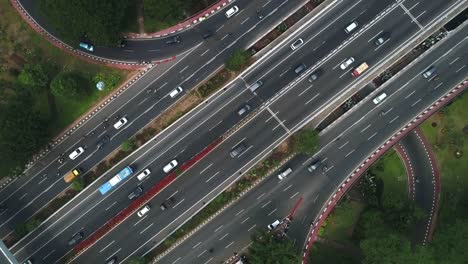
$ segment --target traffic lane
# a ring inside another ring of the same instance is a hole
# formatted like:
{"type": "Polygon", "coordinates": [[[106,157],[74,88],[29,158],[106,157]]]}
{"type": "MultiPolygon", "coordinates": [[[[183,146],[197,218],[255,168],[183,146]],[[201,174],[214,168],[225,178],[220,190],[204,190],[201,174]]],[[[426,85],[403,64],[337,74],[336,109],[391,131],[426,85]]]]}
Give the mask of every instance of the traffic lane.
{"type": "Polygon", "coordinates": [[[371,66],[377,64],[377,60],[386,56],[391,53],[393,49],[404,43],[406,39],[414,33],[417,29],[410,21],[402,11],[396,8],[348,44],[342,49],[320,64],[316,65],[301,76],[295,83],[291,83],[289,89],[285,92],[285,96],[295,105],[304,107],[299,107],[290,108],[280,100],[272,104],[272,109],[279,114],[281,120],[285,120],[285,124],[288,128],[292,128],[303,119],[303,108],[317,109],[334,99],[333,95],[341,91],[344,86],[352,84],[360,80],[352,77],[350,71],[366,60],[361,58],[368,58],[371,66]],[[391,39],[377,50],[374,50],[375,46],[373,42],[375,36],[395,26],[398,22],[401,24],[393,33],[398,36],[405,36],[405,38],[399,40],[391,41],[391,39]],[[339,67],[342,62],[353,55],[355,62],[345,70],[341,70],[339,67]],[[308,80],[310,73],[318,69],[320,70],[320,74],[319,78],[311,83],[308,80]],[[339,76],[344,78],[336,78],[339,76]]]}
{"type": "MultiPolygon", "coordinates": [[[[190,190],[190,192],[184,191],[184,196],[176,198],[179,202],[185,200],[177,206],[177,210],[170,211],[172,217],[167,216],[162,219],[158,220],[159,214],[154,216],[148,215],[147,221],[161,223],[157,226],[153,226],[142,234],[144,237],[137,238],[140,241],[163,241],[159,239],[173,232],[172,229],[179,225],[184,219],[174,219],[182,214],[191,213],[196,210],[204,201],[207,202],[213,198],[212,188],[224,188],[229,185],[228,178],[236,179],[241,175],[237,172],[249,161],[255,156],[261,154],[264,148],[268,146],[271,138],[276,139],[284,136],[284,132],[279,129],[273,134],[263,135],[262,131],[277,125],[272,122],[267,122],[260,125],[256,122],[248,122],[242,129],[246,134],[235,133],[192,168],[181,175],[180,178],[166,188],[169,193],[176,191],[175,188],[181,192],[181,190],[190,190]],[[247,149],[237,158],[226,157],[232,148],[240,142],[245,142],[247,149]],[[191,205],[190,201],[198,201],[195,205],[191,205]],[[205,181],[202,185],[199,183],[205,181]],[[193,175],[201,175],[196,177],[193,175]]],[[[127,240],[132,236],[137,234],[129,233],[128,225],[132,225],[133,221],[128,219],[106,236],[106,239],[114,239],[113,236],[118,236],[117,242],[123,238],[127,240]]],[[[259,120],[265,120],[270,115],[266,110],[258,116],[259,120]]],[[[89,250],[82,255],[96,255],[89,250]]],[[[123,253],[127,250],[133,250],[123,248],[123,253]]],[[[160,198],[159,194],[154,200],[160,198]]],[[[126,245],[129,247],[138,245],[126,245]]]]}
{"type": "MultiPolygon", "coordinates": [[[[198,231],[167,255],[159,261],[163,263],[171,263],[175,261],[182,263],[194,262],[188,260],[196,260],[196,263],[204,263],[210,259],[216,262],[223,261],[234,255],[234,252],[240,252],[251,242],[250,237],[258,230],[267,229],[267,225],[278,219],[282,219],[290,214],[302,197],[302,201],[298,207],[297,213],[302,213],[302,208],[316,197],[320,190],[327,185],[328,179],[320,172],[311,173],[305,169],[304,161],[307,157],[301,156],[295,158],[288,162],[279,170],[273,173],[258,186],[247,193],[231,206],[198,231]],[[288,166],[293,167],[293,172],[285,179],[281,181],[276,177],[281,169],[288,166]]],[[[294,217],[291,227],[300,225],[299,218],[294,217]]]]}
{"type": "Polygon", "coordinates": [[[430,1],[410,0],[406,0],[401,3],[408,11],[422,26],[426,26],[430,24],[432,19],[431,14],[438,12],[440,10],[446,10],[451,5],[456,2],[456,0],[442,1],[430,1]]]}
{"type": "MultiPolygon", "coordinates": [[[[462,32],[444,41],[441,45],[434,49],[429,51],[419,58],[415,67],[409,68],[410,74],[406,72],[400,73],[400,77],[392,80],[384,86],[387,98],[384,102],[395,97],[401,97],[404,102],[409,105],[416,104],[442,96],[445,91],[439,87],[447,83],[454,85],[462,79],[467,70],[465,66],[467,61],[468,54],[464,49],[466,46],[466,39],[462,35],[468,32],[468,27],[465,26],[462,32]],[[427,80],[421,75],[427,68],[433,64],[437,69],[439,76],[439,80],[427,80]]],[[[370,100],[383,91],[379,89],[379,92],[375,92],[370,95],[365,104],[361,105],[359,109],[366,114],[359,116],[347,117],[335,125],[343,133],[337,134],[324,134],[323,137],[329,141],[335,140],[340,136],[340,141],[344,142],[341,134],[347,133],[355,125],[371,114],[378,115],[374,120],[379,120],[382,116],[386,117],[391,116],[393,122],[406,115],[401,115],[395,114],[395,110],[400,110],[394,106],[385,104],[381,104],[376,106],[370,100]]],[[[371,126],[362,128],[363,132],[368,131],[373,124],[371,126]]]]}
{"type": "MultiPolygon", "coordinates": [[[[412,118],[411,113],[419,113],[428,107],[435,99],[446,93],[449,88],[457,84],[466,77],[466,72],[455,75],[448,73],[444,79],[443,85],[439,87],[436,91],[440,91],[440,93],[435,93],[433,87],[428,89],[427,84],[423,82],[413,83],[413,86],[421,99],[413,100],[413,103],[409,102],[400,96],[393,96],[384,101],[378,106],[373,105],[373,108],[393,106],[392,113],[382,116],[372,124],[372,128],[368,129],[363,133],[358,132],[370,124],[368,118],[374,115],[378,115],[377,111],[371,109],[369,114],[364,115],[365,119],[349,130],[342,136],[342,140],[349,140],[349,143],[343,148],[338,150],[336,143],[328,148],[331,153],[327,157],[332,166],[335,164],[340,164],[340,170],[346,168],[348,164],[354,164],[347,169],[352,170],[360,161],[357,157],[368,156],[373,149],[371,148],[377,144],[382,144],[390,135],[409,122],[412,118]]],[[[420,70],[426,67],[424,63],[420,63],[406,74],[408,76],[419,76],[420,70]]],[[[363,116],[363,111],[368,112],[364,108],[358,112],[353,113],[353,117],[347,117],[355,119],[363,116]]],[[[446,64],[452,59],[449,53],[442,58],[446,64]]],[[[438,55],[432,54],[431,59],[432,62],[442,59],[438,55]]],[[[400,81],[395,83],[394,82],[393,87],[399,87],[400,81]]],[[[461,51],[467,47],[463,45],[457,49],[461,51]]],[[[368,105],[373,104],[372,102],[367,102],[363,105],[368,105]]],[[[442,46],[451,46],[446,43],[442,46]]],[[[457,53],[451,55],[457,56],[457,53]]]]}
{"type": "Polygon", "coordinates": [[[309,64],[309,60],[298,61],[299,57],[306,56],[312,53],[318,52],[317,56],[324,56],[350,36],[350,35],[344,32],[344,28],[354,19],[363,25],[368,22],[377,14],[387,6],[392,1],[379,1],[378,3],[370,1],[355,1],[351,3],[349,2],[338,5],[328,13],[326,17],[320,17],[314,24],[295,33],[293,38],[282,47],[278,56],[264,60],[263,63],[273,65],[273,67],[267,67],[263,70],[244,73],[243,77],[248,83],[252,83],[260,79],[270,79],[274,82],[284,79],[283,75],[288,71],[289,67],[293,68],[298,64],[302,62],[309,64]],[[296,50],[292,51],[289,45],[299,38],[304,39],[304,44],[296,50]],[[276,67],[282,67],[281,74],[272,74],[274,77],[265,78],[268,74],[276,69],[276,67]],[[336,18],[330,23],[328,16],[336,18]]]}
{"type": "MultiPolygon", "coordinates": [[[[190,144],[190,141],[197,137],[199,132],[194,129],[187,133],[187,130],[174,130],[180,134],[174,133],[169,134],[171,135],[160,135],[165,137],[153,145],[163,149],[178,149],[174,151],[179,151],[184,144],[190,144]],[[173,143],[177,140],[171,140],[171,136],[178,137],[183,135],[188,140],[180,141],[178,145],[173,143]]],[[[236,112],[237,106],[236,100],[234,100],[221,106],[214,104],[209,106],[218,108],[217,114],[225,116],[228,115],[232,116],[236,112]]],[[[160,154],[158,149],[154,149],[152,155],[149,148],[144,150],[148,155],[139,160],[138,158],[134,164],[140,171],[149,165],[146,165],[155,162],[151,160],[156,153],[160,154]]],[[[199,120],[193,120],[193,122],[198,123],[199,130],[210,130],[212,126],[208,120],[214,115],[207,117],[202,114],[198,116],[199,120]]],[[[92,208],[100,200],[94,200],[91,202],[77,205],[75,208],[70,208],[69,211],[86,212],[92,208]]],[[[122,168],[128,164],[124,164],[118,166],[109,173],[97,181],[96,185],[98,186],[122,169],[122,168]]],[[[142,187],[148,186],[148,188],[160,180],[164,175],[160,177],[155,177],[153,173],[145,182],[142,187]]],[[[241,101],[251,99],[251,95],[249,91],[241,94],[237,94],[236,98],[241,101]]],[[[159,170],[169,159],[168,155],[164,159],[158,162],[158,167],[155,171],[160,174],[159,170]]],[[[226,129],[230,127],[230,125],[221,126],[219,125],[212,130],[213,132],[217,128],[226,129]]],[[[198,148],[202,148],[210,142],[206,142],[200,146],[191,144],[191,146],[198,148]]],[[[134,181],[138,184],[138,180],[129,180],[120,185],[130,184],[134,181]]],[[[71,219],[53,219],[63,222],[71,221],[71,219]]],[[[239,120],[230,121],[225,118],[227,124],[231,124],[239,120]]],[[[90,192],[85,189],[86,195],[91,195],[94,189],[90,192]]],[[[119,207],[114,207],[112,211],[118,212],[119,207]]],[[[43,241],[38,241],[39,245],[43,245],[43,241]]],[[[194,154],[198,152],[198,149],[191,152],[194,154]]],[[[175,155],[168,154],[170,157],[174,157],[175,155]]],[[[108,204],[102,205],[107,208],[108,204]]],[[[239,119],[243,117],[235,116],[239,119]]],[[[114,143],[118,141],[110,141],[114,143]]],[[[190,151],[186,151],[186,153],[190,153],[190,151]]]]}
{"type": "MultiPolygon", "coordinates": [[[[340,43],[350,36],[344,32],[343,28],[350,23],[348,17],[352,15],[362,23],[370,21],[372,17],[381,10],[376,6],[371,6],[369,10],[362,2],[358,2],[351,8],[343,11],[331,24],[327,21],[325,26],[316,28],[310,27],[303,33],[314,36],[310,39],[304,39],[305,44],[295,51],[291,51],[289,46],[283,47],[286,53],[285,58],[281,58],[281,61],[269,63],[274,66],[261,71],[259,75],[254,75],[252,80],[261,79],[265,81],[265,86],[268,86],[268,82],[275,83],[282,83],[281,87],[286,86],[289,82],[297,77],[294,71],[297,66],[301,63],[305,63],[309,68],[322,57],[324,57],[340,44],[340,43]],[[335,24],[339,25],[343,24],[343,27],[339,26],[327,28],[335,24]],[[347,11],[352,11],[349,15],[347,11]]],[[[278,91],[272,88],[268,89],[259,90],[258,94],[264,100],[266,100],[274,95],[278,91]]]]}

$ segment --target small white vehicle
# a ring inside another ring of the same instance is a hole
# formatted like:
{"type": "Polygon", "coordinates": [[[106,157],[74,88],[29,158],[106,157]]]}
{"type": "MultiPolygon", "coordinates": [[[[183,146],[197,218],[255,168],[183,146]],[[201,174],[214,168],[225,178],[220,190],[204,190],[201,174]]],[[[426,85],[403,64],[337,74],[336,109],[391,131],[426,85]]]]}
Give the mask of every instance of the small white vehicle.
{"type": "Polygon", "coordinates": [[[146,205],[138,211],[137,214],[140,217],[142,217],[149,212],[150,208],[150,206],[148,205],[146,205]]]}
{"type": "Polygon", "coordinates": [[[225,12],[226,17],[229,18],[235,15],[239,10],[240,9],[236,6],[234,6],[232,7],[225,12]]]}
{"type": "Polygon", "coordinates": [[[168,173],[174,169],[178,164],[177,160],[174,159],[163,167],[163,171],[166,173],[168,173]]]}
{"type": "Polygon", "coordinates": [[[302,38],[300,38],[298,39],[290,45],[290,47],[292,50],[296,50],[298,48],[303,45],[304,42],[302,38]]]}
{"type": "Polygon", "coordinates": [[[127,118],[123,117],[117,121],[114,125],[115,130],[116,129],[119,129],[125,125],[128,121],[127,118]]]}
{"type": "Polygon", "coordinates": [[[178,86],[178,87],[171,91],[169,95],[170,95],[171,98],[174,98],[175,97],[183,91],[183,88],[180,86],[178,86]]]}
{"type": "Polygon", "coordinates": [[[69,154],[69,158],[72,160],[74,160],[83,153],[84,153],[84,149],[83,147],[79,147],[71,153],[69,154]]]}
{"type": "Polygon", "coordinates": [[[356,60],[352,57],[350,57],[346,59],[340,66],[341,69],[344,70],[354,62],[356,60]]]}
{"type": "Polygon", "coordinates": [[[272,224],[270,224],[267,226],[269,230],[271,230],[275,229],[279,224],[280,226],[281,222],[279,220],[275,220],[272,224]]]}
{"type": "Polygon", "coordinates": [[[383,92],[373,99],[373,103],[377,105],[378,104],[382,102],[387,96],[388,95],[384,92],[383,92]]]}

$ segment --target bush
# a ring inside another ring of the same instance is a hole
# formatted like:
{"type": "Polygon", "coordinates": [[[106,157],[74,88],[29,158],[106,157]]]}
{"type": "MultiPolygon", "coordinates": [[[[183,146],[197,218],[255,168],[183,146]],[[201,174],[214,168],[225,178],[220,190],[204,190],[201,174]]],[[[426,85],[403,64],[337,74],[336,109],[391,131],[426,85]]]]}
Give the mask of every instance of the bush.
{"type": "Polygon", "coordinates": [[[84,180],[82,178],[78,178],[74,180],[71,186],[71,189],[75,190],[75,191],[79,192],[83,190],[85,186],[84,180]]]}
{"type": "Polygon", "coordinates": [[[123,142],[121,146],[121,149],[126,152],[130,152],[136,149],[137,147],[136,140],[134,138],[130,138],[123,142]]]}
{"type": "Polygon", "coordinates": [[[313,155],[317,150],[319,146],[319,134],[317,130],[311,129],[302,129],[293,135],[291,141],[292,148],[294,152],[310,155],[313,155]]]}
{"type": "Polygon", "coordinates": [[[236,50],[236,52],[235,50],[227,60],[226,63],[226,68],[233,71],[241,71],[248,64],[250,56],[248,52],[240,49],[236,50]]]}
{"type": "Polygon", "coordinates": [[[87,94],[88,83],[85,78],[76,73],[70,72],[62,72],[56,76],[51,83],[51,93],[55,96],[70,99],[79,99],[87,94]]]}
{"type": "Polygon", "coordinates": [[[208,96],[215,91],[222,87],[229,79],[230,75],[228,71],[224,69],[223,70],[219,72],[211,78],[204,84],[199,87],[198,91],[203,98],[207,97],[208,96]]]}

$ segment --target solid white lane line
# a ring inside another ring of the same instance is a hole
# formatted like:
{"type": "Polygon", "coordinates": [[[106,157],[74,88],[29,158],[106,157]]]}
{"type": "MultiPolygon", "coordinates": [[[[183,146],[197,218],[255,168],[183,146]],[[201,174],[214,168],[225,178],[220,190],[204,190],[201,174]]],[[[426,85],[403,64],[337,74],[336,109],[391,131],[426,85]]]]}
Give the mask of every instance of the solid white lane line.
{"type": "Polygon", "coordinates": [[[303,90],[305,91],[303,91],[299,94],[297,95],[300,96],[301,96],[311,88],[314,86],[312,85],[307,88],[303,90]]]}
{"type": "Polygon", "coordinates": [[[28,193],[25,193],[25,194],[21,196],[18,200],[22,200],[24,197],[28,195],[28,193]]]}
{"type": "Polygon", "coordinates": [[[459,58],[458,56],[457,58],[456,58],[452,61],[448,64],[451,65],[460,59],[459,58]]]}
{"type": "Polygon", "coordinates": [[[229,235],[229,233],[227,233],[218,240],[220,241],[222,240],[229,235]]]}
{"type": "Polygon", "coordinates": [[[319,96],[320,93],[317,94],[305,103],[306,106],[308,104],[318,96],[319,96]]]}
{"type": "Polygon", "coordinates": [[[232,245],[233,243],[234,245],[234,241],[233,241],[224,248],[226,249],[232,245]]]}
{"type": "Polygon", "coordinates": [[[389,123],[391,123],[395,121],[395,120],[399,118],[399,116],[396,116],[396,117],[392,119],[389,123]]]}
{"type": "Polygon", "coordinates": [[[191,248],[194,249],[199,246],[202,242],[201,241],[199,242],[194,246],[191,248]]]}
{"type": "Polygon", "coordinates": [[[110,208],[114,206],[117,202],[116,200],[114,203],[113,203],[104,210],[106,211],[110,209],[110,208]]]}
{"type": "Polygon", "coordinates": [[[248,17],[240,23],[242,25],[250,19],[250,17],[248,17]]]}
{"type": "Polygon", "coordinates": [[[256,224],[252,225],[248,230],[249,231],[251,231],[254,227],[255,229],[256,224]]]}
{"type": "Polygon", "coordinates": [[[283,192],[287,190],[292,187],[292,184],[290,185],[284,189],[283,188],[283,192]]]}
{"type": "Polygon", "coordinates": [[[179,73],[183,73],[189,66],[184,67],[180,72],[179,70],[179,73]]]}
{"type": "Polygon", "coordinates": [[[456,73],[457,73],[463,69],[463,67],[464,69],[466,65],[464,65],[461,67],[457,70],[456,69],[456,73]]]}
{"type": "Polygon", "coordinates": [[[237,213],[234,215],[237,216],[245,210],[243,209],[242,209],[237,213]]]}
{"type": "Polygon", "coordinates": [[[416,19],[420,19],[418,18],[420,17],[427,12],[426,11],[425,9],[424,11],[417,16],[416,19]]]}
{"type": "Polygon", "coordinates": [[[349,141],[346,142],[337,149],[341,149],[349,143],[349,141]]]}
{"type": "Polygon", "coordinates": [[[269,201],[260,207],[263,208],[267,206],[267,205],[271,203],[271,200],[269,201]]]}
{"type": "Polygon", "coordinates": [[[200,172],[200,176],[202,174],[207,170],[214,164],[212,163],[210,164],[204,169],[200,172]]]}
{"type": "Polygon", "coordinates": [[[360,131],[360,133],[362,133],[366,130],[372,125],[370,123],[369,125],[365,127],[365,128],[360,131]]]}
{"type": "Polygon", "coordinates": [[[384,31],[382,30],[376,34],[371,38],[367,41],[370,42],[373,40],[384,31]]]}
{"type": "Polygon", "coordinates": [[[200,253],[197,257],[199,257],[203,255],[203,254],[207,252],[207,250],[204,250],[204,251],[200,253]]]}
{"type": "Polygon", "coordinates": [[[223,120],[220,121],[210,128],[208,131],[211,131],[217,126],[223,122],[223,120]]]}
{"type": "Polygon", "coordinates": [[[422,99],[421,97],[420,99],[419,99],[411,105],[412,107],[419,103],[422,99]]]}
{"type": "Polygon", "coordinates": [[[205,264],[209,263],[212,259],[213,261],[213,257],[212,257],[203,264],[205,264]]]}
{"type": "Polygon", "coordinates": [[[290,199],[294,198],[295,196],[299,194],[299,192],[296,192],[295,194],[290,197],[290,199]]]}
{"type": "Polygon", "coordinates": [[[249,220],[251,218],[249,217],[248,217],[242,221],[241,224],[242,224],[249,220]]]}
{"type": "Polygon", "coordinates": [[[434,90],[438,89],[439,87],[443,85],[443,82],[439,83],[435,88],[434,86],[434,90]]]}
{"type": "Polygon", "coordinates": [[[406,98],[403,99],[407,99],[408,98],[416,92],[415,90],[411,92],[411,93],[404,97],[406,98]]]}
{"type": "Polygon", "coordinates": [[[262,194],[256,198],[257,200],[264,196],[266,194],[264,193],[262,194]]]}
{"type": "Polygon", "coordinates": [[[199,56],[201,56],[205,55],[208,51],[209,52],[210,49],[208,49],[199,56]]]}
{"type": "Polygon", "coordinates": [[[178,262],[181,258],[180,256],[178,259],[177,259],[173,262],[171,263],[173,264],[178,262]]]}
{"type": "Polygon", "coordinates": [[[99,251],[101,253],[115,242],[115,240],[114,240],[111,242],[99,251]]]}
{"type": "Polygon", "coordinates": [[[408,9],[410,11],[418,5],[419,5],[419,2],[417,2],[417,3],[413,5],[413,6],[408,9]]]}
{"type": "Polygon", "coordinates": [[[55,248],[54,250],[51,250],[47,255],[42,258],[42,260],[44,260],[48,257],[53,253],[55,252],[55,248]]]}
{"type": "Polygon", "coordinates": [[[224,24],[222,25],[218,28],[216,30],[217,33],[222,27],[223,29],[224,25],[224,24]]]}
{"type": "Polygon", "coordinates": [[[114,256],[119,252],[120,252],[122,248],[120,248],[112,254],[107,257],[106,259],[109,259],[114,256]]]}
{"type": "Polygon", "coordinates": [[[377,132],[376,132],[370,136],[367,140],[369,141],[371,139],[376,135],[379,133],[377,132]]]}
{"type": "Polygon", "coordinates": [[[153,225],[155,224],[153,223],[151,223],[151,224],[141,231],[140,230],[140,235],[144,233],[146,231],[153,225]]]}

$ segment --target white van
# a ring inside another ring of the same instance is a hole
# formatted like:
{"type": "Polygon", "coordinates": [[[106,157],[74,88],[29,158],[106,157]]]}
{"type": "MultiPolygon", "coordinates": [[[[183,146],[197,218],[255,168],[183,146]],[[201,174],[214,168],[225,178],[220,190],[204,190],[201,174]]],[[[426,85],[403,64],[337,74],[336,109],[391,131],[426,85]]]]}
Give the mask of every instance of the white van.
{"type": "Polygon", "coordinates": [[[137,214],[140,217],[142,217],[149,212],[150,208],[150,206],[148,205],[146,205],[138,211],[137,214]]]}
{"type": "Polygon", "coordinates": [[[171,98],[174,98],[175,97],[183,91],[183,88],[180,86],[178,86],[178,87],[171,91],[169,95],[170,95],[171,98]]]}
{"type": "Polygon", "coordinates": [[[281,180],[282,180],[288,176],[293,170],[289,167],[286,168],[278,174],[278,179],[281,180]]]}
{"type": "Polygon", "coordinates": [[[358,26],[358,23],[355,21],[354,21],[345,28],[345,32],[349,34],[350,33],[355,30],[358,26]]]}
{"type": "Polygon", "coordinates": [[[163,171],[166,173],[168,173],[174,169],[178,164],[177,160],[174,159],[163,167],[163,171]]]}
{"type": "Polygon", "coordinates": [[[383,92],[373,99],[373,103],[377,105],[378,104],[384,100],[387,96],[388,95],[384,92],[383,92]]]}
{"type": "Polygon", "coordinates": [[[150,169],[146,168],[146,169],[142,171],[142,172],[137,175],[137,179],[141,181],[147,177],[151,172],[150,169]]]}
{"type": "Polygon", "coordinates": [[[225,14],[227,18],[229,18],[235,15],[239,10],[240,9],[236,6],[233,6],[233,7],[226,11],[225,14]]]}

